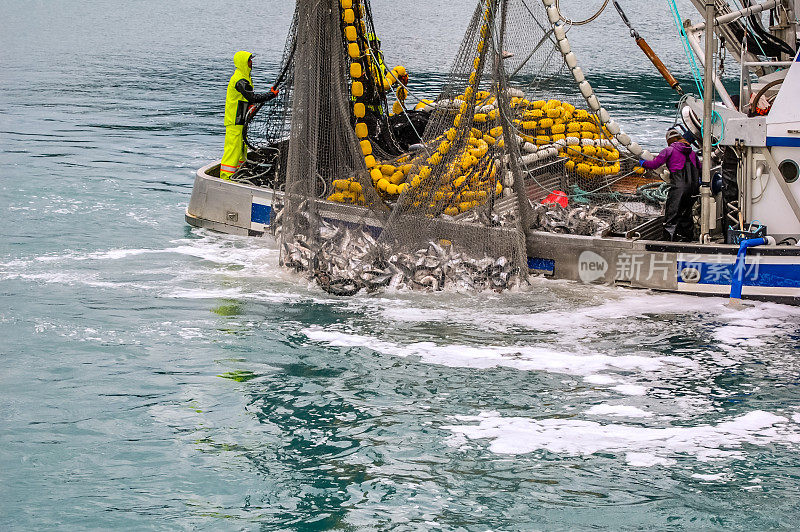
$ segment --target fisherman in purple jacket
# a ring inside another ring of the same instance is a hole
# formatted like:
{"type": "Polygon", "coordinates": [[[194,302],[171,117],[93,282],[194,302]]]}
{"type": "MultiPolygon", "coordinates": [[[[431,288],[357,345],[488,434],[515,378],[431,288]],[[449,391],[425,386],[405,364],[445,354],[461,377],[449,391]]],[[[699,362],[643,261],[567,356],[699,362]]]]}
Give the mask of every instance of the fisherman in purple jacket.
{"type": "Polygon", "coordinates": [[[640,160],[640,165],[647,169],[656,169],[665,163],[670,173],[670,186],[665,207],[664,240],[680,242],[690,242],[694,240],[694,225],[692,211],[699,191],[701,163],[696,154],[688,143],[676,129],[670,129],[666,136],[668,147],[663,150],[651,161],[640,160]]]}

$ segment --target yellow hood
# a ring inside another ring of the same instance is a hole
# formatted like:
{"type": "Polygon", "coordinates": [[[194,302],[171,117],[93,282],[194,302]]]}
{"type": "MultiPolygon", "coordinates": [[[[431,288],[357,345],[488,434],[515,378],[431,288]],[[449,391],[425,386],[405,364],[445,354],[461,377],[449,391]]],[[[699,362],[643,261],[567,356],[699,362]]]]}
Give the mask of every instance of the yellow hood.
{"type": "Polygon", "coordinates": [[[249,59],[251,58],[253,54],[249,52],[245,51],[237,51],[234,55],[234,64],[237,70],[239,70],[245,77],[249,79],[251,74],[251,70],[248,64],[249,59]]]}

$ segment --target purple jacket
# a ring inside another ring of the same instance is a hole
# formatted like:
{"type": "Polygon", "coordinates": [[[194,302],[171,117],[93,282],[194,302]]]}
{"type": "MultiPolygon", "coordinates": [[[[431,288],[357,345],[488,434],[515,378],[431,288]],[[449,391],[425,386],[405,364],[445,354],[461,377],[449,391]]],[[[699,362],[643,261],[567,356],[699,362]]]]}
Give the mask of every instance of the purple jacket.
{"type": "Polygon", "coordinates": [[[666,163],[667,167],[670,172],[675,172],[683,169],[688,155],[692,163],[696,168],[701,169],[701,164],[696,154],[688,144],[679,141],[672,144],[663,150],[652,160],[643,162],[642,167],[649,169],[655,169],[666,163]]]}

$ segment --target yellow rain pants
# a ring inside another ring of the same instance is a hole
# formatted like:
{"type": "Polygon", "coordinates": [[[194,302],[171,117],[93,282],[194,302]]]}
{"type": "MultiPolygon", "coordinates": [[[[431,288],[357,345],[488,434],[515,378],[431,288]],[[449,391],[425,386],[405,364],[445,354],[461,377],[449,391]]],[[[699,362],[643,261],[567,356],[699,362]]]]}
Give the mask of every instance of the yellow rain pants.
{"type": "Polygon", "coordinates": [[[229,181],[231,176],[245,160],[246,156],[246,147],[243,137],[243,126],[239,125],[226,126],[225,140],[224,145],[224,154],[221,162],[220,171],[220,177],[229,181]]]}

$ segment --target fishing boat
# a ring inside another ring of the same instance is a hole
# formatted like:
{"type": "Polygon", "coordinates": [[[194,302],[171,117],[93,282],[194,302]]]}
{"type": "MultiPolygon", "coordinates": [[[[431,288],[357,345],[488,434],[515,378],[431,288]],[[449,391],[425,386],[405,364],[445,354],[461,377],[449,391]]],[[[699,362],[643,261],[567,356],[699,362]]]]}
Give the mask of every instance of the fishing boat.
{"type": "Polygon", "coordinates": [[[800,64],[796,0],[770,0],[733,10],[728,2],[691,0],[704,18],[698,25],[682,18],[671,0],[681,39],[694,66],[699,98],[688,96],[620,11],[639,45],[680,95],[679,128],[686,139],[703,149],[703,164],[696,240],[689,242],[664,241],[659,191],[663,192],[663,173],[643,170],[637,162],[654,157],[626,134],[603,107],[583,73],[567,36],[573,22],[564,17],[556,0],[542,0],[540,5],[512,0],[479,1],[447,85],[434,101],[421,100],[413,110],[387,106],[387,91],[374,91],[365,108],[381,107],[376,120],[360,109],[362,85],[390,88],[399,76],[372,67],[379,52],[368,37],[375,34],[368,0],[330,0],[333,16],[315,15],[318,1],[301,1],[285,49],[283,70],[301,62],[310,76],[289,75],[281,112],[258,112],[248,142],[253,149],[252,171],[237,181],[221,181],[218,162],[199,168],[185,220],[192,225],[238,235],[261,236],[279,231],[284,265],[320,273],[324,283],[344,275],[351,289],[395,285],[406,279],[410,287],[443,288],[451,278],[465,281],[461,286],[503,289],[531,274],[586,283],[725,297],[800,304],[800,98],[800,64]],[[726,53],[740,64],[739,95],[730,95],[714,68],[716,54],[726,53]],[[340,86],[325,105],[307,98],[321,90],[314,75],[340,86]],[[391,141],[391,133],[405,121],[418,133],[418,143],[391,141]],[[335,254],[358,252],[356,272],[337,267],[335,254]],[[718,173],[737,185],[734,194],[717,190],[718,173]],[[311,63],[310,47],[325,48],[329,62],[311,63]],[[365,234],[361,242],[336,227],[365,234]],[[565,81],[575,88],[576,98],[564,93],[565,81]],[[331,150],[345,154],[333,160],[323,159],[331,150]],[[768,13],[773,24],[762,28],[761,16],[768,13]]]}

